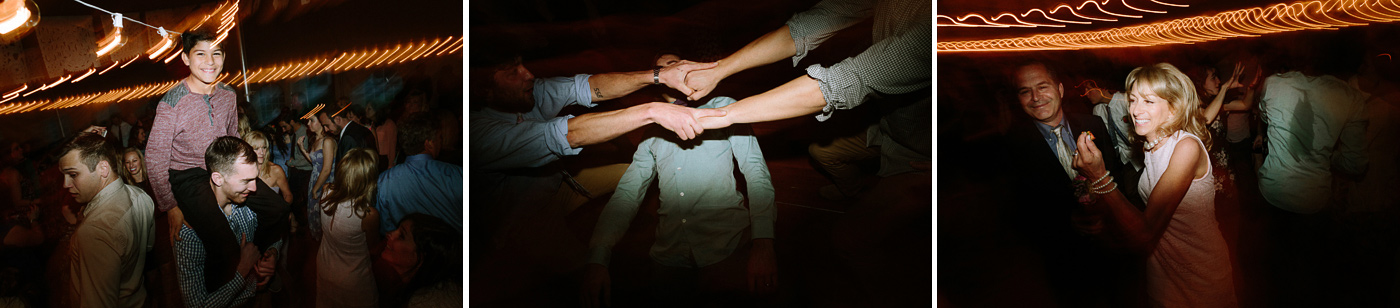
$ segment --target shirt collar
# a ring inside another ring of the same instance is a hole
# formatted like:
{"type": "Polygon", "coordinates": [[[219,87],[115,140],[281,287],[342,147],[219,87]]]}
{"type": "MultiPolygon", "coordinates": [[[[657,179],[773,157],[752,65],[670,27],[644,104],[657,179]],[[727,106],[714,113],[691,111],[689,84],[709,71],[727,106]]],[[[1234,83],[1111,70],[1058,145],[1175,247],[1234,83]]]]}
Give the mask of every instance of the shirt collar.
{"type": "Polygon", "coordinates": [[[85,207],[82,214],[88,216],[103,204],[106,204],[105,199],[109,197],[122,187],[124,182],[121,178],[117,178],[112,182],[107,185],[92,198],[85,207]]]}
{"type": "Polygon", "coordinates": [[[353,122],[350,122],[343,126],[338,136],[338,140],[340,138],[343,138],[344,133],[353,122]]]}

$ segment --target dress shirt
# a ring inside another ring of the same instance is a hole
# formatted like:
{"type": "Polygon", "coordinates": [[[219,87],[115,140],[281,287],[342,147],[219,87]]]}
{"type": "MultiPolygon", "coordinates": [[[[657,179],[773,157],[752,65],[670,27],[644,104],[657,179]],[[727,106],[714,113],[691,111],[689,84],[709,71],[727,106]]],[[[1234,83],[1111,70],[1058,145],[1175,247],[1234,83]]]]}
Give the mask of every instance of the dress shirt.
{"type": "Polygon", "coordinates": [[[1052,152],[1056,152],[1056,142],[1065,142],[1069,153],[1074,153],[1077,149],[1077,145],[1075,141],[1076,135],[1073,134],[1067,121],[1068,115],[1063,116],[1058,126],[1054,127],[1038,122],[1035,123],[1037,128],[1045,139],[1044,139],[1052,152]],[[1061,130],[1061,140],[1057,140],[1054,130],[1061,130]]]}
{"type": "Polygon", "coordinates": [[[571,148],[566,137],[570,115],[557,116],[564,107],[572,105],[594,107],[587,73],[569,77],[536,78],[533,90],[534,108],[524,113],[509,113],[487,108],[470,112],[470,169],[472,173],[473,192],[485,199],[473,202],[499,207],[508,207],[507,213],[520,207],[542,205],[566,180],[565,171],[557,162],[561,157],[580,154],[582,148],[571,148]]]}
{"type": "MultiPolygon", "coordinates": [[[[196,232],[187,226],[182,226],[179,234],[180,240],[175,242],[175,251],[178,277],[184,302],[187,307],[230,307],[240,305],[253,297],[256,285],[256,277],[246,277],[241,273],[235,273],[232,279],[216,290],[206,290],[204,281],[205,277],[204,271],[205,247],[196,232]]],[[[236,237],[245,237],[248,242],[254,241],[258,220],[255,213],[247,206],[235,205],[231,214],[225,216],[236,237]]],[[[280,246],[280,240],[270,246],[280,246]]]]}
{"type": "Polygon", "coordinates": [[[1260,190],[1266,201],[1282,209],[1299,213],[1314,213],[1326,207],[1332,194],[1332,173],[1359,174],[1366,170],[1368,162],[1364,151],[1367,120],[1365,102],[1368,96],[1344,81],[1332,76],[1311,77],[1295,71],[1269,77],[1265,80],[1263,94],[1260,104],[1268,136],[1268,154],[1260,169],[1260,190]]]}
{"type": "Polygon", "coordinates": [[[387,233],[396,229],[399,221],[410,213],[422,213],[441,218],[461,232],[464,202],[461,182],[463,174],[462,167],[435,160],[430,154],[417,154],[406,158],[405,162],[390,169],[379,175],[375,205],[381,216],[381,233],[387,233]]]}
{"type": "MultiPolygon", "coordinates": [[[[611,250],[630,225],[648,188],[655,179],[659,178],[660,205],[657,238],[650,254],[653,260],[663,265],[681,267],[701,267],[720,262],[742,244],[753,239],[774,237],[774,192],[769,171],[757,141],[747,125],[737,125],[725,129],[707,130],[694,140],[678,141],[674,135],[653,131],[653,135],[642,142],[600,217],[590,244],[590,262],[607,265],[610,260],[611,250]],[[736,160],[748,186],[749,203],[737,190],[733,172],[736,160]]],[[[735,102],[731,97],[716,97],[699,108],[718,108],[735,102]]]]}
{"type": "Polygon", "coordinates": [[[121,179],[117,179],[99,191],[83,210],[84,219],[75,230],[72,239],[70,280],[73,288],[68,296],[82,307],[141,307],[145,302],[146,294],[143,284],[144,268],[148,251],[154,247],[153,200],[139,187],[124,184],[121,179]]]}
{"type": "Polygon", "coordinates": [[[1135,149],[1130,148],[1132,143],[1131,135],[1135,133],[1129,121],[1125,120],[1128,116],[1128,99],[1126,94],[1122,92],[1115,92],[1108,103],[1096,105],[1093,110],[1093,114],[1102,118],[1111,135],[1106,137],[1112,138],[1115,148],[1119,154],[1120,163],[1127,164],[1131,163],[1135,170],[1141,170],[1145,167],[1142,159],[1131,154],[1135,149]]]}
{"type": "Polygon", "coordinates": [[[929,88],[932,80],[930,66],[932,59],[932,3],[924,0],[825,0],[808,10],[794,15],[787,23],[797,52],[792,58],[794,67],[811,51],[838,31],[873,17],[872,40],[874,44],[855,57],[848,58],[828,67],[815,64],[806,69],[807,74],[818,81],[827,104],[816,118],[821,121],[828,119],[836,109],[849,109],[861,104],[870,96],[878,94],[901,94],[929,88]]]}
{"type": "Polygon", "coordinates": [[[210,95],[194,93],[187,86],[186,82],[181,81],[166,93],[157,105],[156,114],[147,147],[146,166],[156,196],[152,196],[161,211],[166,211],[177,206],[170,182],[169,170],[183,170],[193,168],[203,168],[205,164],[204,157],[205,151],[214,140],[223,136],[238,136],[238,127],[235,107],[236,95],[230,87],[220,82],[210,95]]]}

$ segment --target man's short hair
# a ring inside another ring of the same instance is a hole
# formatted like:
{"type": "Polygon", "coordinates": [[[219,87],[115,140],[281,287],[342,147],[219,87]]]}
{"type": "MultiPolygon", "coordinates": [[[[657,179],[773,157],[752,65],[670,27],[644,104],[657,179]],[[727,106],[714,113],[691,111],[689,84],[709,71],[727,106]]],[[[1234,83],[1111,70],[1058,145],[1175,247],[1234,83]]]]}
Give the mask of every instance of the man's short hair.
{"type": "Polygon", "coordinates": [[[240,162],[251,164],[256,164],[257,160],[256,155],[251,145],[238,138],[230,136],[225,136],[217,138],[206,150],[205,157],[206,169],[210,172],[231,173],[233,170],[233,165],[240,162]]]}
{"type": "Polygon", "coordinates": [[[77,151],[79,158],[88,168],[90,172],[94,171],[99,162],[103,161],[107,161],[115,174],[125,179],[125,169],[118,158],[117,151],[114,145],[110,144],[103,136],[93,133],[82,133],[75,137],[65,144],[60,152],[59,157],[66,156],[69,152],[77,151]]]}
{"type": "Polygon", "coordinates": [[[212,43],[216,40],[216,36],[212,33],[205,30],[191,30],[181,34],[183,53],[187,54],[201,41],[207,41],[212,43]]]}
{"type": "Polygon", "coordinates": [[[415,155],[423,152],[425,141],[439,134],[441,122],[438,118],[431,113],[427,112],[418,112],[408,116],[403,122],[399,124],[398,141],[407,155],[415,155]]]}
{"type": "Polygon", "coordinates": [[[349,115],[353,115],[357,118],[361,119],[365,119],[367,117],[365,108],[363,106],[351,103],[342,114],[339,115],[342,117],[349,118],[349,115]]]}
{"type": "Polygon", "coordinates": [[[1046,70],[1047,74],[1053,83],[1061,83],[1062,78],[1059,74],[1059,70],[1055,67],[1039,59],[1034,59],[1032,60],[1027,60],[1019,63],[1011,68],[1011,69],[1008,75],[1008,81],[1013,87],[1017,87],[1016,80],[1019,77],[1018,72],[1024,67],[1037,65],[1041,66],[1046,70]]]}

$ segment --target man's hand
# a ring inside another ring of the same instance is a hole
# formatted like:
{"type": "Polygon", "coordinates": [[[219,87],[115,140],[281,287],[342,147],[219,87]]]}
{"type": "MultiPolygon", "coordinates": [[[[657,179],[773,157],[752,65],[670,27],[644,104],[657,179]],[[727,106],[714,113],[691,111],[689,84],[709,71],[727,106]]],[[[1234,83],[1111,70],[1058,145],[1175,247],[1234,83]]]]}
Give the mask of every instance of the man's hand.
{"type": "Polygon", "coordinates": [[[610,299],[610,277],[607,268],[600,264],[594,263],[590,263],[585,266],[585,276],[580,289],[580,302],[582,307],[589,308],[600,307],[600,292],[602,306],[611,306],[610,299]]]}
{"type": "Polygon", "coordinates": [[[257,286],[262,287],[271,281],[272,276],[275,274],[276,263],[278,252],[275,248],[270,248],[263,253],[261,258],[258,261],[256,265],[256,269],[258,276],[258,281],[257,286]]]}
{"type": "Polygon", "coordinates": [[[245,273],[245,277],[252,276],[254,267],[259,260],[259,254],[256,247],[253,243],[246,240],[247,235],[243,234],[240,240],[241,245],[240,258],[236,270],[239,273],[245,273]]]}
{"type": "Polygon", "coordinates": [[[697,120],[703,117],[718,117],[726,115],[727,111],[719,109],[699,109],[691,108],[665,103],[658,103],[650,103],[647,111],[648,119],[652,122],[659,124],[665,128],[674,132],[683,140],[688,140],[694,138],[704,131],[704,129],[697,120]]]}
{"type": "Polygon", "coordinates": [[[773,249],[772,239],[754,239],[752,245],[748,262],[748,283],[750,292],[757,294],[766,294],[771,293],[777,289],[778,285],[776,272],[777,272],[775,253],[773,249]]]}
{"type": "Polygon", "coordinates": [[[177,206],[167,211],[167,219],[169,223],[171,242],[173,243],[180,240],[179,233],[182,227],[185,223],[182,212],[177,206]]]}
{"type": "Polygon", "coordinates": [[[686,82],[688,74],[693,71],[713,69],[719,62],[699,63],[686,60],[677,62],[663,67],[660,71],[659,78],[662,83],[687,95],[690,95],[695,91],[688,86],[686,82]]]}
{"type": "Polygon", "coordinates": [[[711,68],[692,71],[685,76],[685,86],[695,92],[686,94],[691,101],[697,101],[701,98],[706,97],[718,84],[721,81],[728,76],[722,71],[715,68],[720,61],[716,61],[714,66],[709,67],[711,68]]]}

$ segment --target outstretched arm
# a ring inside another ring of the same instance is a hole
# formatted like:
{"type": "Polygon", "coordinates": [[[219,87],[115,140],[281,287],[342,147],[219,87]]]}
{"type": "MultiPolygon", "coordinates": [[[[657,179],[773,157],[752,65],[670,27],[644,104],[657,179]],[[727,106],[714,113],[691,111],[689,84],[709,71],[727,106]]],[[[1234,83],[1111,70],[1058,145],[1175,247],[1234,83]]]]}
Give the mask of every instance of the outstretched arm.
{"type": "Polygon", "coordinates": [[[695,109],[664,103],[647,103],[619,110],[586,114],[568,119],[568,131],[566,136],[571,147],[579,147],[604,142],[648,124],[656,123],[676,133],[683,140],[688,140],[700,134],[703,130],[696,118],[720,116],[725,115],[725,111],[713,109],[695,109]]]}
{"type": "Polygon", "coordinates": [[[659,82],[687,94],[693,93],[684,83],[686,75],[692,71],[709,69],[715,67],[717,63],[697,63],[689,61],[680,61],[680,62],[660,68],[656,71],[650,70],[643,71],[596,74],[589,77],[588,82],[591,86],[591,100],[595,102],[613,99],[627,95],[640,89],[659,82]]]}
{"type": "Polygon", "coordinates": [[[688,100],[697,101],[709,94],[722,80],[735,73],[755,67],[772,63],[794,56],[796,52],[795,45],[787,25],[760,37],[729,56],[719,61],[717,66],[712,69],[694,71],[685,77],[685,84],[695,92],[688,94],[688,100]]]}
{"type": "Polygon", "coordinates": [[[699,122],[704,129],[712,129],[726,127],[733,124],[762,122],[785,119],[819,112],[826,104],[822,93],[816,80],[806,76],[802,76],[769,91],[739,101],[727,106],[716,109],[728,111],[727,115],[720,117],[709,117],[701,118],[699,122]]]}

